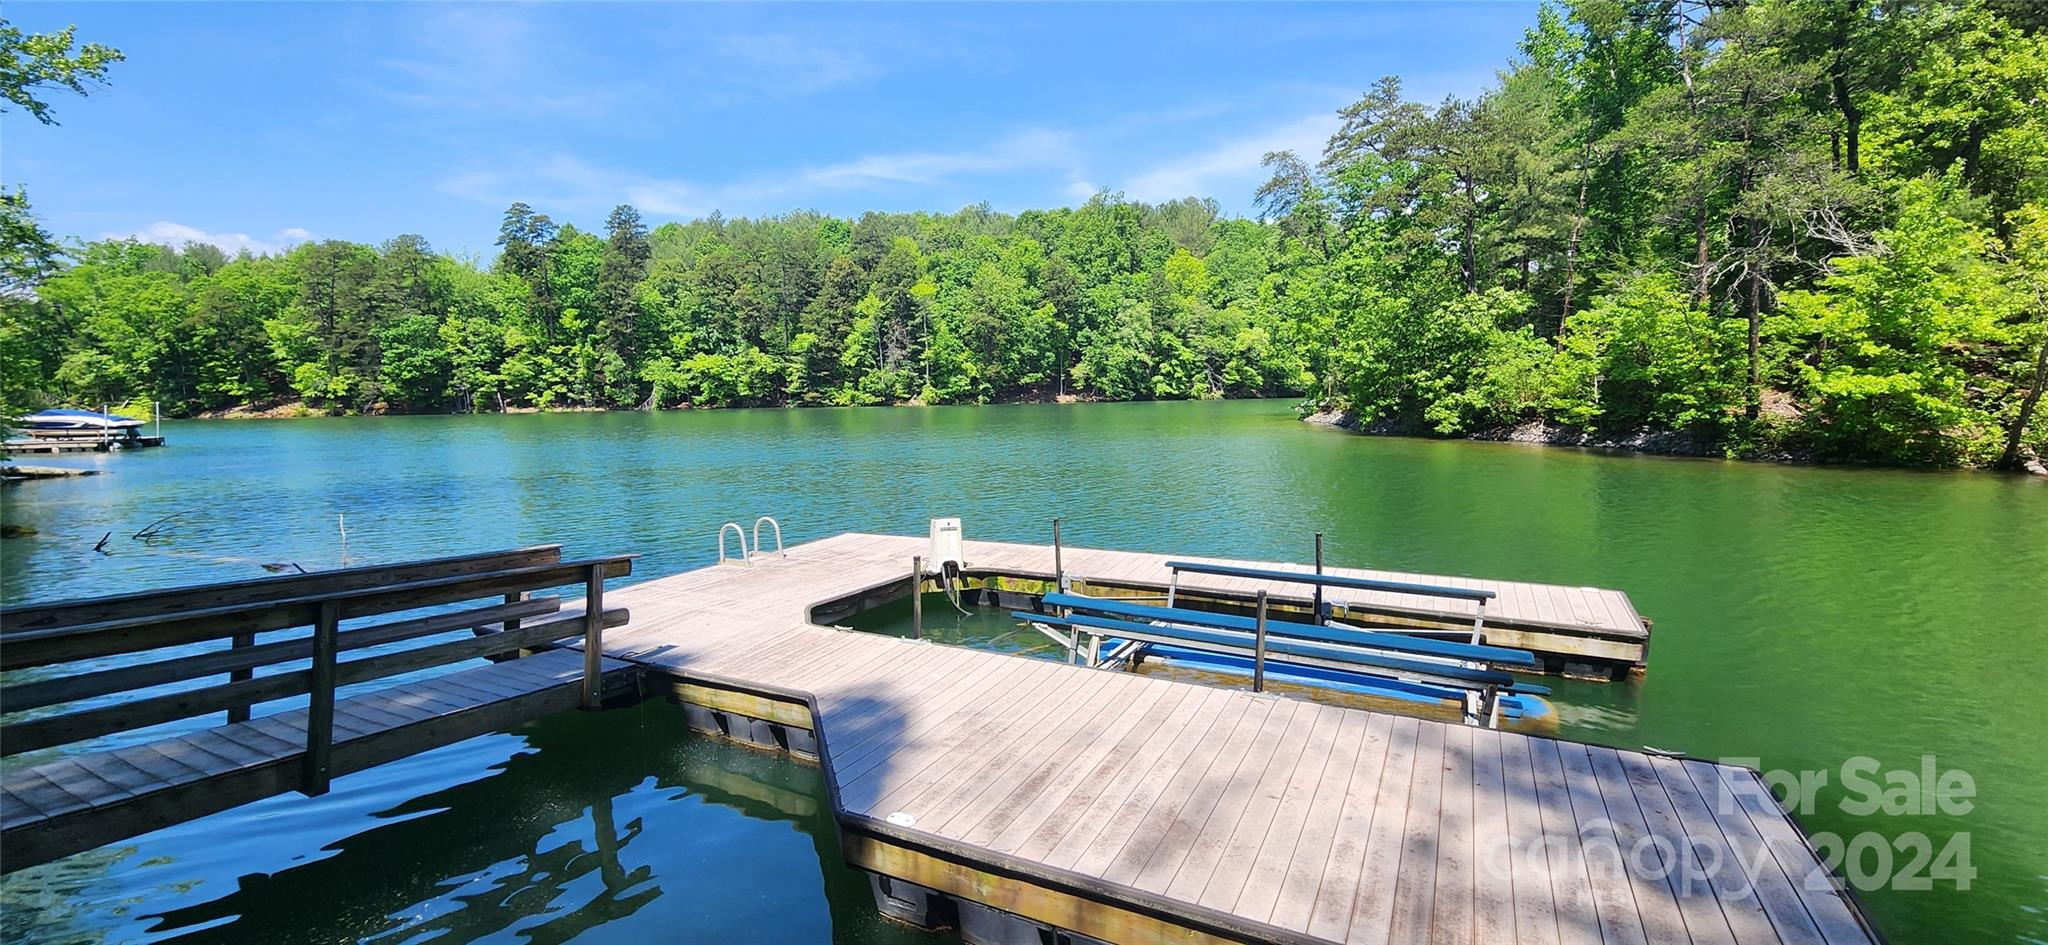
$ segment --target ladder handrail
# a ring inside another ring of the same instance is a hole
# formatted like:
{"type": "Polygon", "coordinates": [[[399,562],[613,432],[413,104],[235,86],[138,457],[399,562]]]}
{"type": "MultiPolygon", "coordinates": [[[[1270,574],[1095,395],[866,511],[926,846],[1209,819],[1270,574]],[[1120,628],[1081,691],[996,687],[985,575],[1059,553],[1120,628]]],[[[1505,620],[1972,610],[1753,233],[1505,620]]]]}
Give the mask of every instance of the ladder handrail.
{"type": "Polygon", "coordinates": [[[739,553],[738,560],[751,566],[751,556],[748,549],[747,536],[743,529],[736,522],[727,522],[721,526],[718,537],[718,544],[719,564],[723,564],[728,560],[725,537],[726,531],[730,530],[736,535],[739,546],[739,553]]]}
{"type": "Polygon", "coordinates": [[[772,526],[777,546],[776,556],[786,557],[783,544],[782,530],[778,521],[772,517],[764,515],[757,517],[753,525],[753,555],[761,555],[760,527],[764,521],[772,526]]]}

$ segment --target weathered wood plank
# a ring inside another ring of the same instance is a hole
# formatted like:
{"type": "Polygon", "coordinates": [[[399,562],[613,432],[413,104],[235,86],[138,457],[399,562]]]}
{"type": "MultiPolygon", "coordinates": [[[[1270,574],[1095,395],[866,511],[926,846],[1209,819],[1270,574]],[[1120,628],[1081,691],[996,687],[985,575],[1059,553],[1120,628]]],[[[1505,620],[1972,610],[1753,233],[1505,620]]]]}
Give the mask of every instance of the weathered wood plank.
{"type": "MultiPolygon", "coordinates": [[[[1336,709],[1320,705],[1298,705],[1276,747],[1273,758],[1260,777],[1234,827],[1213,835],[1205,828],[1196,845],[1218,844],[1213,867],[1208,868],[1206,879],[1192,871],[1181,873],[1168,888],[1169,894],[1193,899],[1203,906],[1229,911],[1241,897],[1288,787],[1298,770],[1321,761],[1309,757],[1306,746],[1336,709]]],[[[1205,860],[1211,856],[1205,850],[1201,856],[1205,860]]]]}
{"type": "Polygon", "coordinates": [[[1271,917],[1304,827],[1309,818],[1314,797],[1329,764],[1332,747],[1348,712],[1321,712],[1312,728],[1302,762],[1287,785],[1244,887],[1231,911],[1264,923],[1271,917]]]}
{"type": "Polygon", "coordinates": [[[1542,808],[1531,753],[1531,739],[1520,735],[1497,735],[1509,850],[1501,867],[1513,877],[1512,902],[1515,941],[1520,945],[1555,945],[1559,940],[1550,857],[1547,847],[1542,808]]]}
{"type": "Polygon", "coordinates": [[[1466,726],[1449,726],[1444,729],[1441,794],[1436,839],[1437,856],[1432,915],[1428,941],[1435,945],[1462,945],[1472,941],[1477,882],[1474,834],[1474,789],[1473,730],[1466,726]]]}
{"type": "MultiPolygon", "coordinates": [[[[1142,885],[1140,880],[1156,855],[1177,865],[1181,843],[1169,843],[1169,838],[1184,838],[1194,834],[1207,819],[1246,752],[1250,750],[1279,700],[1272,698],[1249,699],[1234,726],[1226,732],[1219,727],[1191,754],[1155,800],[1111,862],[1103,869],[1103,879],[1127,885],[1142,885]]],[[[1153,883],[1172,875],[1172,867],[1163,862],[1151,877],[1153,883]]]]}
{"type": "Polygon", "coordinates": [[[1441,815],[1444,744],[1449,726],[1424,724],[1419,731],[1408,796],[1401,852],[1401,867],[1395,883],[1391,940],[1397,943],[1426,941],[1434,913],[1438,841],[1437,828],[1441,815]]]}
{"type": "Polygon", "coordinates": [[[1222,761],[1235,763],[1227,777],[1214,777],[1204,784],[1204,791],[1214,797],[1205,806],[1199,801],[1168,827],[1158,849],[1135,882],[1138,887],[1164,893],[1179,888],[1181,898],[1193,900],[1207,884],[1228,840],[1248,806],[1252,792],[1270,764],[1298,713],[1306,706],[1297,700],[1279,700],[1267,711],[1263,723],[1248,747],[1225,751],[1222,761]]]}
{"type": "Polygon", "coordinates": [[[1332,828],[1331,845],[1306,930],[1319,938],[1340,942],[1346,939],[1359,886],[1382,779],[1392,738],[1393,717],[1376,713],[1368,719],[1336,825],[1332,828]]]}
{"type": "Polygon", "coordinates": [[[1369,719],[1364,713],[1344,712],[1314,794],[1304,826],[1287,867],[1269,921],[1278,927],[1306,931],[1325,875],[1335,835],[1369,719]]]}
{"type": "Polygon", "coordinates": [[[1020,857],[1065,869],[1090,849],[1109,827],[1111,818],[1127,808],[1126,801],[1141,779],[1152,773],[1162,757],[1170,758],[1177,754],[1184,757],[1187,746],[1204,735],[1229,696],[1213,689],[1192,694],[1172,720],[1130,756],[1087,808],[1071,816],[1072,823],[1061,825],[1065,829],[1036,832],[1018,851],[1020,857]]]}
{"type": "Polygon", "coordinates": [[[1078,853],[1070,867],[1077,872],[1100,876],[1105,872],[1125,846],[1134,840],[1139,825],[1184,767],[1205,767],[1217,746],[1254,701],[1233,693],[1221,702],[1207,724],[1190,725],[1164,756],[1138,778],[1124,801],[1109,817],[1088,847],[1078,853]]]}
{"type": "MultiPolygon", "coordinates": [[[[1514,874],[1503,761],[1501,750],[1502,736],[1498,731],[1475,728],[1472,732],[1473,851],[1472,868],[1475,875],[1472,932],[1473,942],[1515,942],[1517,935],[1514,892],[1526,880],[1514,874]]],[[[1547,885],[1541,889],[1547,897],[1547,885]]]]}
{"type": "Polygon", "coordinates": [[[1153,709],[1108,750],[1090,760],[1084,759],[1071,766],[1071,775],[1064,773],[1061,778],[1072,782],[1063,795],[1050,790],[987,844],[996,851],[1029,857],[1032,850],[1041,852],[1052,849],[1083,819],[1077,815],[1085,814],[1131,763],[1143,754],[1147,746],[1158,744],[1179,728],[1174,722],[1185,707],[1189,712],[1207,693],[1187,687],[1168,687],[1153,709]]]}
{"type": "Polygon", "coordinates": [[[1389,943],[1396,906],[1395,895],[1401,873],[1400,862],[1406,839],[1405,826],[1419,740],[1424,724],[1412,719],[1395,719],[1391,724],[1388,752],[1375,797],[1372,822],[1345,941],[1381,945],[1389,943]]]}

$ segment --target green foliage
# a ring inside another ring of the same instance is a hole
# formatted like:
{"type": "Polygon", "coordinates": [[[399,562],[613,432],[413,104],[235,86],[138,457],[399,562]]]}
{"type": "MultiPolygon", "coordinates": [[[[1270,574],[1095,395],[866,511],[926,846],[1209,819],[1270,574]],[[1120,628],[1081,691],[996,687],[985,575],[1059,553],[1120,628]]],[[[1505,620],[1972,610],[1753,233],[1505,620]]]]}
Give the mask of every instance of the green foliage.
{"type": "MultiPolygon", "coordinates": [[[[1061,395],[1123,400],[1305,394],[1385,429],[1458,436],[1534,420],[1613,434],[1678,429],[1728,449],[1804,451],[1858,461],[2018,465],[2043,442],[2039,405],[2048,364],[2048,37],[2024,4],[1995,0],[1940,4],[1826,0],[1557,0],[1544,6],[1495,85],[1473,99],[1415,103],[1390,76],[1343,110],[1322,155],[1267,154],[1256,219],[1224,219],[1216,201],[1193,197],[1150,206],[1101,192],[1075,207],[1004,214],[982,204],[951,213],[710,217],[648,228],[631,205],[614,208],[599,233],[556,222],[523,202],[507,208],[489,268],[437,254],[412,235],[371,246],[328,240],[264,258],[106,240],[60,253],[18,192],[5,196],[0,405],[160,399],[172,414],[287,397],[330,411],[982,402],[1061,395]]],[[[74,45],[69,33],[35,40],[8,32],[11,89],[85,88],[118,53],[74,45]]]]}
{"type": "Polygon", "coordinates": [[[1262,291],[1272,243],[1260,223],[1218,220],[1212,204],[1194,201],[1153,208],[1101,194],[1082,207],[1011,217],[977,206],[949,216],[872,214],[852,222],[802,214],[759,220],[712,218],[647,230],[629,205],[613,210],[603,236],[558,223],[520,203],[507,210],[498,255],[488,272],[434,252],[415,235],[372,246],[335,241],[305,244],[282,256],[226,259],[210,246],[174,249],[118,240],[87,244],[73,264],[55,269],[15,311],[52,329],[47,346],[24,352],[36,392],[61,401],[156,397],[174,414],[271,399],[297,399],[329,411],[493,410],[511,408],[983,402],[1064,391],[1112,399],[1298,394],[1310,381],[1291,316],[1268,310],[1262,291]],[[1217,274],[1197,249],[1216,255],[1217,274]]]}
{"type": "Polygon", "coordinates": [[[75,25],[54,33],[28,34],[0,17],[0,96],[13,107],[22,109],[44,124],[56,124],[48,104],[38,96],[48,89],[64,89],[82,95],[89,94],[91,84],[105,82],[109,66],[126,58],[119,50],[97,43],[77,46],[75,25]]]}
{"type": "Polygon", "coordinates": [[[1552,376],[1548,406],[1551,416],[1572,425],[1625,431],[1646,427],[1690,430],[1717,434],[1742,399],[1743,338],[1735,321],[1715,318],[1705,307],[1693,303],[1671,273],[1656,273],[1638,277],[1575,316],[1561,344],[1552,376]]]}
{"type": "Polygon", "coordinates": [[[1409,102],[1391,76],[1340,113],[1342,124],[1315,166],[1290,153],[1272,155],[1257,200],[1278,243],[1260,298],[1302,337],[1325,398],[1377,427],[1455,435],[1532,418],[1611,433],[1679,428],[1732,449],[1771,448],[1880,462],[2017,465],[2035,433],[2048,342],[2023,235],[2048,195],[2048,39],[2006,5],[1759,0],[1749,3],[1564,0],[1545,6],[1500,82],[1473,101],[1409,102]]]}
{"type": "Polygon", "coordinates": [[[1881,247],[1872,253],[1839,259],[1818,290],[1789,293],[1774,330],[1810,343],[1812,354],[1797,364],[1797,378],[1809,395],[1808,423],[1817,442],[1830,453],[1847,456],[1882,455],[1910,462],[1941,464],[1988,461],[1997,443],[1996,407],[1976,393],[1972,374],[1985,345],[2004,339],[2006,321],[2021,302],[1995,259],[1995,238],[1964,215],[1963,196],[1952,179],[1913,181],[1901,189],[1898,221],[1876,234],[1881,247]]]}

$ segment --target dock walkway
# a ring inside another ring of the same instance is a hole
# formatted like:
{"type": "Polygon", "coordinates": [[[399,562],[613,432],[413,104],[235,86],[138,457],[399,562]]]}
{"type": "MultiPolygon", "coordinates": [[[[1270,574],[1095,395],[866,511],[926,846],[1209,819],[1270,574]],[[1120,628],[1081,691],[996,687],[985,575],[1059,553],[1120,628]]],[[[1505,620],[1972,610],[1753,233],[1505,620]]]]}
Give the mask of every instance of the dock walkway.
{"type": "Polygon", "coordinates": [[[0,758],[0,872],[8,872],[290,790],[321,795],[334,777],[561,711],[641,694],[639,666],[557,646],[564,637],[599,645],[604,627],[626,624],[628,612],[603,606],[602,581],[630,574],[632,555],[564,563],[558,546],[549,546],[0,609],[0,668],[11,680],[0,695],[0,758]],[[562,597],[532,592],[574,583],[584,585],[584,610],[564,613],[562,597]],[[256,717],[251,709],[302,696],[301,706],[256,717]],[[192,721],[224,713],[224,724],[195,728],[192,721]],[[445,666],[453,671],[422,677],[422,671],[445,666]]]}
{"type": "MultiPolygon", "coordinates": [[[[9,773],[0,783],[0,828],[8,857],[29,864],[294,790],[300,785],[308,711],[298,708],[235,723],[91,753],[71,755],[9,773]]],[[[339,776],[575,707],[581,696],[584,667],[580,652],[557,650],[438,676],[335,700],[332,774],[339,776]]],[[[603,664],[608,692],[630,687],[634,666],[608,659],[603,664]]]]}
{"type": "MultiPolygon", "coordinates": [[[[1798,830],[1748,769],[1403,717],[818,626],[814,606],[908,582],[908,557],[925,549],[922,539],[844,534],[790,548],[786,556],[709,567],[616,590],[608,598],[632,609],[631,625],[605,638],[605,654],[670,678],[683,701],[812,735],[839,813],[849,862],[879,875],[1105,941],[1247,941],[1499,943],[1867,943],[1877,939],[1798,830]],[[1641,870],[1600,854],[1609,846],[1638,853],[1641,870]]],[[[1472,581],[1501,593],[1504,617],[1642,633],[1641,619],[1617,592],[1472,581]]],[[[1066,570],[1092,583],[1165,584],[1164,556],[1067,549],[1066,570]]],[[[1049,547],[967,542],[967,569],[1051,574],[1049,547]]],[[[1249,594],[1258,582],[1192,576],[1181,584],[1249,594]]],[[[1347,571],[1340,573],[1413,580],[1416,575],[1347,571]]]]}

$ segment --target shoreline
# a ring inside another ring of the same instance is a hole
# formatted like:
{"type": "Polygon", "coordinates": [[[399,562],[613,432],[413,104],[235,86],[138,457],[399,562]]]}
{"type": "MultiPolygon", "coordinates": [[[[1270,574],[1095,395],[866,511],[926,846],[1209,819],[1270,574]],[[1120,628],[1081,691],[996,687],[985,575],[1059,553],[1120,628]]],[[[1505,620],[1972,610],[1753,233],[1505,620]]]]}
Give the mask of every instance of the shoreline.
{"type": "MultiPolygon", "coordinates": [[[[522,406],[480,411],[452,410],[416,411],[394,410],[380,403],[365,411],[340,411],[310,406],[299,400],[251,403],[203,411],[184,417],[166,417],[177,420],[230,420],[309,419],[344,417],[511,415],[558,413],[640,413],[748,409],[788,410],[847,408],[878,408],[1139,402],[1111,400],[1090,394],[1069,394],[1049,395],[1036,392],[1023,392],[982,402],[928,404],[916,399],[874,404],[836,404],[801,402],[775,404],[706,406],[687,404],[670,407],[522,406]]],[[[1298,395],[1284,394],[1273,397],[1224,397],[1217,400],[1289,399],[1298,395]]]]}
{"type": "MultiPolygon", "coordinates": [[[[1536,420],[1487,428],[1460,435],[1442,436],[1405,431],[1390,422],[1362,423],[1349,411],[1325,408],[1300,417],[1301,422],[1368,436],[1506,443],[1661,456],[1814,467],[2004,472],[2025,476],[2048,477],[2048,462],[2032,457],[2017,471],[1970,466],[1926,467],[1824,459],[1802,450],[1784,450],[1733,456],[1719,444],[1676,430],[1644,429],[1619,437],[1536,420]]],[[[915,400],[875,404],[844,405],[813,403],[615,408],[586,406],[514,407],[492,411],[393,411],[380,404],[367,411],[354,413],[311,407],[300,401],[263,402],[201,412],[180,420],[258,420],[348,417],[509,415],[559,413],[646,413],[680,411],[755,409],[773,410],[899,408],[1049,404],[1159,402],[1163,401],[1116,401],[1097,396],[1024,391],[980,403],[928,404],[915,400]]],[[[1289,399],[1293,394],[1267,398],[1215,398],[1222,401],[1289,399]]]]}
{"type": "Polygon", "coordinates": [[[1489,428],[1462,435],[1436,436],[1401,431],[1389,422],[1365,424],[1347,410],[1325,409],[1301,417],[1302,422],[1367,436],[1510,443],[1534,446],[1574,448],[1646,455],[1823,468],[1856,468],[1999,473],[2023,476],[2048,477],[2048,465],[2038,458],[2031,458],[2017,471],[1972,466],[1926,467],[1822,459],[1808,452],[1786,450],[1750,455],[1732,455],[1720,447],[1683,431],[1644,429],[1620,438],[1536,420],[1489,428]]]}

